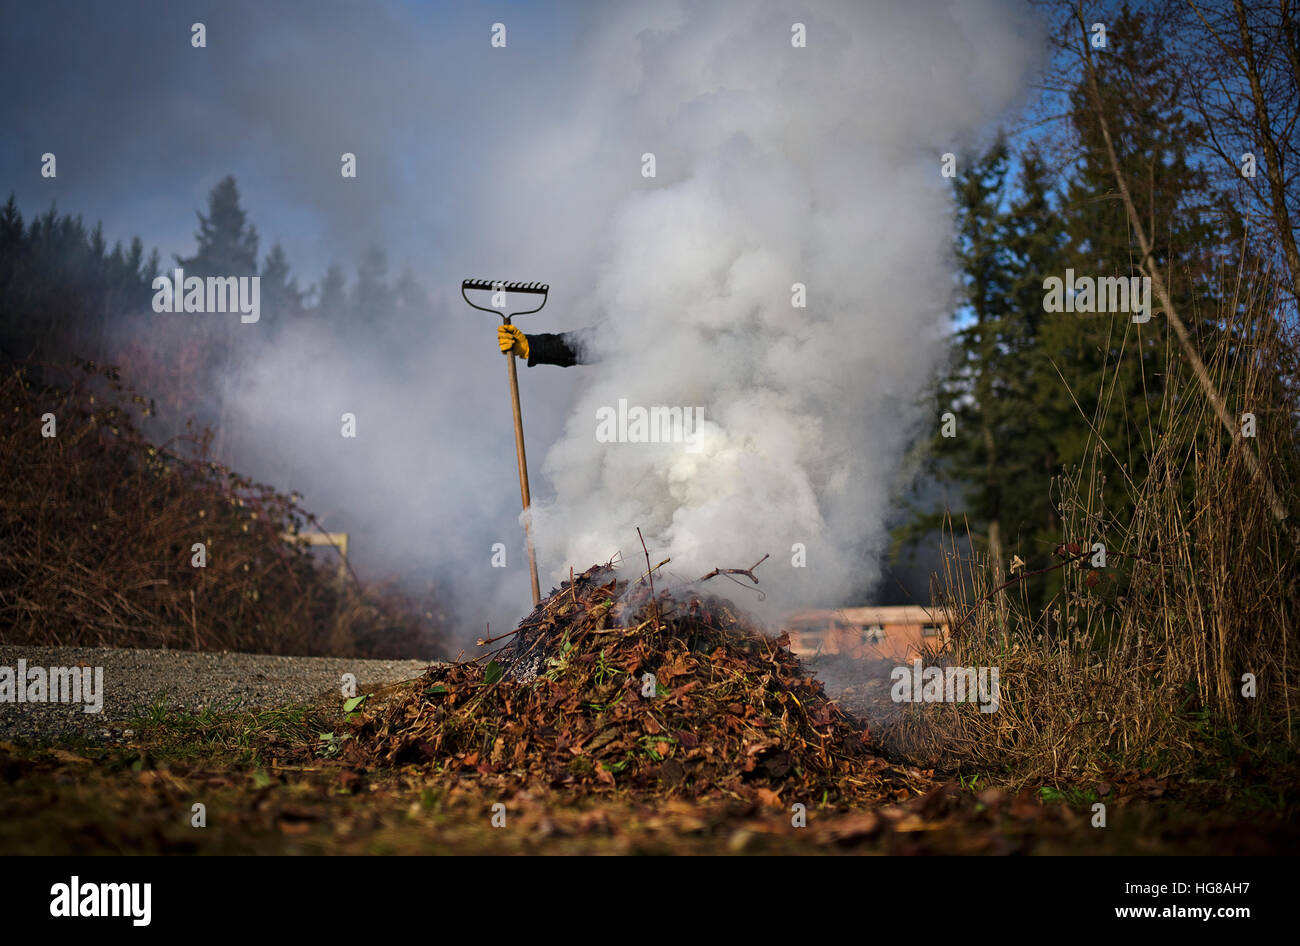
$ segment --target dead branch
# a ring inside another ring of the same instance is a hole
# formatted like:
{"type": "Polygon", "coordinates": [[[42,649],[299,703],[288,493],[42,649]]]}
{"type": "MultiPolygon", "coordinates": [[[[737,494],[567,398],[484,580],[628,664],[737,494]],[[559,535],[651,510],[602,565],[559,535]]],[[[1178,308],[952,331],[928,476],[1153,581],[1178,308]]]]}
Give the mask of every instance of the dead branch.
{"type": "Polygon", "coordinates": [[[1025,572],[999,585],[976,602],[967,613],[950,631],[950,636],[955,636],[956,632],[974,615],[982,605],[1007,588],[1024,580],[1062,568],[1087,556],[1093,554],[1091,549],[1086,549],[1058,563],[1030,572],[1025,572]]]}
{"type": "Polygon", "coordinates": [[[649,580],[652,603],[654,603],[654,615],[655,627],[656,633],[660,631],[658,604],[653,581],[653,569],[651,568],[648,553],[641,530],[637,527],[638,536],[642,545],[647,567],[647,576],[649,580]]]}
{"type": "Polygon", "coordinates": [[[477,646],[481,647],[510,637],[524,629],[523,625],[513,630],[505,633],[496,637],[491,636],[477,639],[477,646]]]}
{"type": "Polygon", "coordinates": [[[697,579],[697,583],[703,582],[720,575],[743,575],[748,577],[756,586],[759,582],[755,575],[754,577],[753,570],[755,569],[770,557],[770,554],[765,554],[762,558],[748,569],[728,568],[715,568],[710,572],[699,579],[697,579]]]}

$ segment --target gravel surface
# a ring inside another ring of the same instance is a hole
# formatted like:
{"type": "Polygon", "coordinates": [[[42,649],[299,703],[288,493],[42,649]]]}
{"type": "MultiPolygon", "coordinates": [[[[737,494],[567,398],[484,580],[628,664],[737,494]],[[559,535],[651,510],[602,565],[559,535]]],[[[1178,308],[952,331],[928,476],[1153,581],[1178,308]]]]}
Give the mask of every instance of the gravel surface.
{"type": "Polygon", "coordinates": [[[892,659],[870,660],[852,660],[837,656],[821,656],[804,660],[804,666],[822,681],[829,696],[839,701],[844,709],[866,721],[871,728],[878,728],[896,719],[904,710],[904,704],[896,703],[891,699],[892,680],[891,675],[896,666],[906,662],[892,659]]]}
{"type": "Polygon", "coordinates": [[[103,668],[102,712],[85,713],[85,703],[9,702],[4,690],[9,673],[0,669],[0,742],[54,743],[76,737],[109,743],[131,738],[135,734],[123,723],[141,716],[161,699],[174,710],[270,708],[292,703],[313,703],[330,693],[341,698],[342,674],[355,674],[358,695],[380,685],[417,677],[429,664],[423,661],[277,656],[239,653],[202,653],[182,651],[59,647],[0,646],[0,667],[16,669],[21,658],[28,668],[75,667],[103,668]]]}

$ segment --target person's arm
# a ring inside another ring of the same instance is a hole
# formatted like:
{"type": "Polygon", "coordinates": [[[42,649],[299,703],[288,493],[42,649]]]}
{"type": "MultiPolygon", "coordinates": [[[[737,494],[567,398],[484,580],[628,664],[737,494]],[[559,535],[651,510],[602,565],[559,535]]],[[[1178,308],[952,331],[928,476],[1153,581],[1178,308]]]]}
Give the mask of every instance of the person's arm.
{"type": "Polygon", "coordinates": [[[549,364],[565,367],[586,363],[585,348],[580,332],[555,334],[541,333],[527,335],[513,325],[501,325],[498,332],[500,347],[503,353],[511,353],[526,360],[528,365],[549,364]]]}
{"type": "Polygon", "coordinates": [[[575,333],[551,334],[550,333],[527,335],[528,345],[527,365],[532,366],[538,364],[549,364],[566,367],[584,363],[582,352],[583,347],[575,337],[575,333]]]}

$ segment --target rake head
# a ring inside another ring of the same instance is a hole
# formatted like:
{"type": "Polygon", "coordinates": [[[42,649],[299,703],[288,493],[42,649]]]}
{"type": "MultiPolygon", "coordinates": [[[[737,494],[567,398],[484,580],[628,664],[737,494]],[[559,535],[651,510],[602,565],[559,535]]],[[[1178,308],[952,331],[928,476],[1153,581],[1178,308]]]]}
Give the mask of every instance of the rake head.
{"type": "Polygon", "coordinates": [[[549,291],[549,284],[534,282],[519,282],[500,280],[466,279],[462,281],[462,295],[466,302],[472,307],[501,316],[505,324],[509,324],[514,316],[533,313],[540,310],[546,303],[549,291]],[[516,293],[533,294],[542,296],[541,302],[535,308],[506,313],[503,306],[489,308],[473,302],[467,294],[467,290],[479,290],[494,293],[516,293]]]}

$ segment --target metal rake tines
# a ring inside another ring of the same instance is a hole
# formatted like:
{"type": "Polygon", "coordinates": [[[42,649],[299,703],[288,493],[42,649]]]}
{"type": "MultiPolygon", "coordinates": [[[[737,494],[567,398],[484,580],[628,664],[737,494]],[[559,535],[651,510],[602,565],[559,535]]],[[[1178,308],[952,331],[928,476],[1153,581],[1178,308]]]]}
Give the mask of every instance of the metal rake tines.
{"type": "Polygon", "coordinates": [[[468,289],[491,291],[499,291],[544,294],[549,291],[549,284],[534,282],[519,282],[500,280],[465,279],[462,284],[463,290],[468,289]]]}

